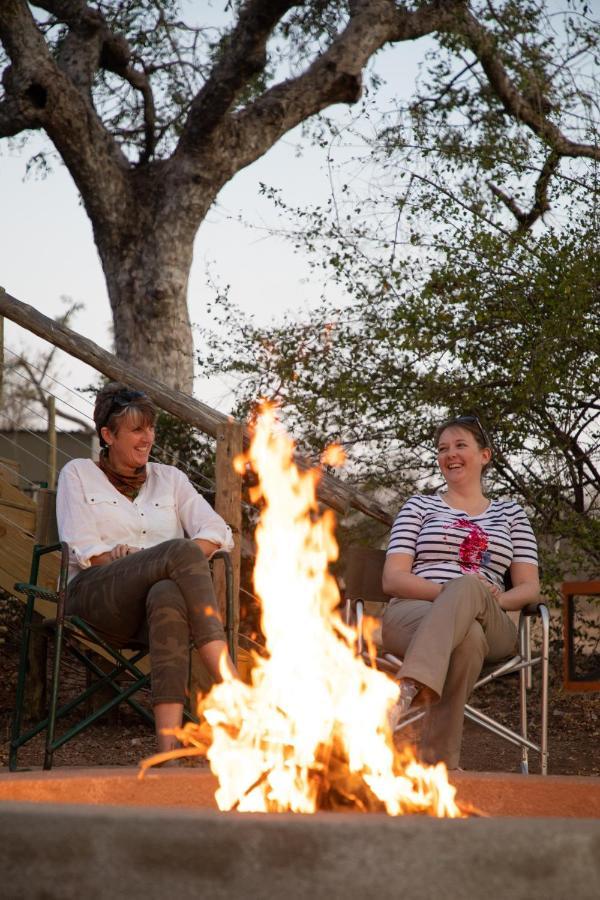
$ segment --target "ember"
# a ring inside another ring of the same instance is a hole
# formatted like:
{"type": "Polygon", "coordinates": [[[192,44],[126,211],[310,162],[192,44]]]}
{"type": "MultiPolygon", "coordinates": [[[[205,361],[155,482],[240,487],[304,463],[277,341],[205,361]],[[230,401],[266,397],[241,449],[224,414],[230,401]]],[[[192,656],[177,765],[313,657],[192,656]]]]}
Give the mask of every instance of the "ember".
{"type": "MultiPolygon", "coordinates": [[[[249,464],[259,477],[251,499],[263,506],[256,534],[257,554],[253,585],[260,600],[267,655],[255,659],[250,685],[227,677],[199,702],[200,726],[188,724],[178,735],[187,748],[182,753],[205,753],[220,784],[215,797],[220,810],[313,812],[320,810],[384,811],[392,815],[412,813],[449,817],[461,817],[444,765],[425,767],[394,749],[386,712],[397,698],[397,686],[385,674],[365,665],[355,652],[356,634],[342,622],[337,609],[340,601],[337,585],[327,566],[337,558],[333,513],[319,511],[315,490],[319,475],[316,469],[301,473],[293,463],[293,443],[280,426],[271,407],[265,405],[257,421],[254,437],[247,455],[236,461],[241,468],[249,464]]],[[[145,762],[144,767],[157,761],[156,757],[145,762]]]]}

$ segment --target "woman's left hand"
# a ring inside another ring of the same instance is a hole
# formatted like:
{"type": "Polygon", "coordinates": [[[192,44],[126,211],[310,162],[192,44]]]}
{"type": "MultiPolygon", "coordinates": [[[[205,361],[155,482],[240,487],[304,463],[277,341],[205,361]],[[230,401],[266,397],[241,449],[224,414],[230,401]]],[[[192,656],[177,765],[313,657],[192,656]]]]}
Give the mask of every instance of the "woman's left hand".
{"type": "Polygon", "coordinates": [[[494,599],[499,600],[500,597],[504,592],[499,586],[495,584],[488,580],[488,579],[478,571],[477,576],[485,585],[493,595],[494,599]]]}
{"type": "Polygon", "coordinates": [[[194,539],[194,541],[200,548],[208,560],[215,552],[220,549],[220,545],[214,542],[202,539],[194,539]]]}

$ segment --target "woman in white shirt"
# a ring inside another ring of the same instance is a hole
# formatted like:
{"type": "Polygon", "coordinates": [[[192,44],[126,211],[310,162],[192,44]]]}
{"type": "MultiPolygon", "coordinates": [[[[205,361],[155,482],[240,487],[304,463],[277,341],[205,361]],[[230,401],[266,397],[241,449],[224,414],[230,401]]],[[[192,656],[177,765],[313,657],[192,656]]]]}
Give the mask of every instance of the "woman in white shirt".
{"type": "Polygon", "coordinates": [[[422,734],[422,756],[429,762],[444,761],[449,768],[458,768],[462,737],[464,707],[484,664],[510,656],[516,649],[517,629],[508,612],[518,610],[539,598],[539,584],[536,541],[524,510],[514,502],[489,500],[482,492],[482,475],[491,462],[491,444],[477,416],[462,416],[443,423],[435,432],[439,467],[448,487],[445,493],[434,496],[418,495],[409,499],[401,509],[392,529],[383,576],[383,590],[394,598],[388,605],[383,619],[382,636],[385,649],[404,658],[399,697],[389,717],[394,730],[413,706],[424,704],[430,706],[422,734]],[[504,576],[508,570],[512,587],[504,590],[504,576]]]}
{"type": "Polygon", "coordinates": [[[221,664],[235,672],[227,647],[207,561],[216,550],[233,548],[232,531],[193,487],[185,475],[176,468],[147,461],[154,441],[156,410],[147,395],[112,382],[97,394],[94,418],[102,449],[98,463],[85,458],[69,462],[61,471],[57,493],[57,515],[60,538],[69,544],[71,559],[66,612],[80,616],[110,640],[121,645],[147,631],[151,655],[153,704],[159,752],[174,748],[175,738],[162,732],[181,725],[188,680],[190,638],[210,674],[219,681],[221,664]]]}

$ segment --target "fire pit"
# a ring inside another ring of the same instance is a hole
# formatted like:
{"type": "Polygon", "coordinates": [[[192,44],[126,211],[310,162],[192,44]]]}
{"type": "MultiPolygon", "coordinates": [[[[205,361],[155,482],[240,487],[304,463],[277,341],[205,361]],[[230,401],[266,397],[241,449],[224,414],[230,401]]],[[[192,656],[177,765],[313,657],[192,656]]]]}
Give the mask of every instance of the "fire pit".
{"type": "MultiPolygon", "coordinates": [[[[0,774],[0,803],[12,802],[62,805],[66,804],[204,810],[217,810],[214,795],[218,782],[210,770],[194,768],[151,770],[140,781],[137,768],[109,768],[83,769],[59,769],[48,772],[24,772],[13,774],[0,774]]],[[[460,805],[477,810],[483,817],[579,818],[600,819],[600,778],[561,776],[544,777],[532,775],[526,776],[498,773],[452,772],[449,779],[457,790],[456,799],[460,805]]]]}
{"type": "Polygon", "coordinates": [[[259,421],[249,455],[240,464],[251,463],[261,477],[253,495],[263,503],[253,584],[262,602],[262,625],[267,652],[255,661],[250,685],[227,676],[199,702],[199,723],[178,733],[186,752],[206,756],[217,779],[205,770],[151,770],[141,782],[131,770],[95,770],[0,776],[0,884],[4,898],[138,897],[277,898],[431,897],[554,898],[596,898],[600,868],[600,779],[544,778],[462,774],[454,778],[457,798],[443,766],[427,767],[394,748],[387,713],[397,697],[397,685],[355,654],[355,634],[338,616],[339,593],[327,566],[337,555],[331,515],[320,515],[315,493],[317,473],[300,473],[292,463],[292,447],[268,412],[259,421]],[[481,814],[462,818],[470,806],[481,814]]]}
{"type": "Polygon", "coordinates": [[[95,769],[0,775],[0,874],[3,898],[145,897],[209,898],[213,900],[238,896],[257,898],[362,897],[367,896],[425,898],[437,896],[442,889],[447,897],[492,897],[597,898],[600,882],[600,779],[459,773],[451,778],[458,790],[457,800],[477,806],[487,817],[448,820],[428,817],[321,813],[306,815],[217,812],[214,803],[215,778],[205,770],[175,769],[150,772],[142,782],[131,769],[95,769]]]}

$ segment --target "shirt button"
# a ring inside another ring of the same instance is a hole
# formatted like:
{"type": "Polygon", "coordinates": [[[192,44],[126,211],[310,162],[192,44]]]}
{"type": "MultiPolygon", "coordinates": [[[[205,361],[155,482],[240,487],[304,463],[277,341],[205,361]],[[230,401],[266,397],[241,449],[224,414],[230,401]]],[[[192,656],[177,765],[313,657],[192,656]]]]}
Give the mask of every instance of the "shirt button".
{"type": "Polygon", "coordinates": [[[146,534],[146,531],[144,530],[142,530],[142,534],[146,534]]]}

